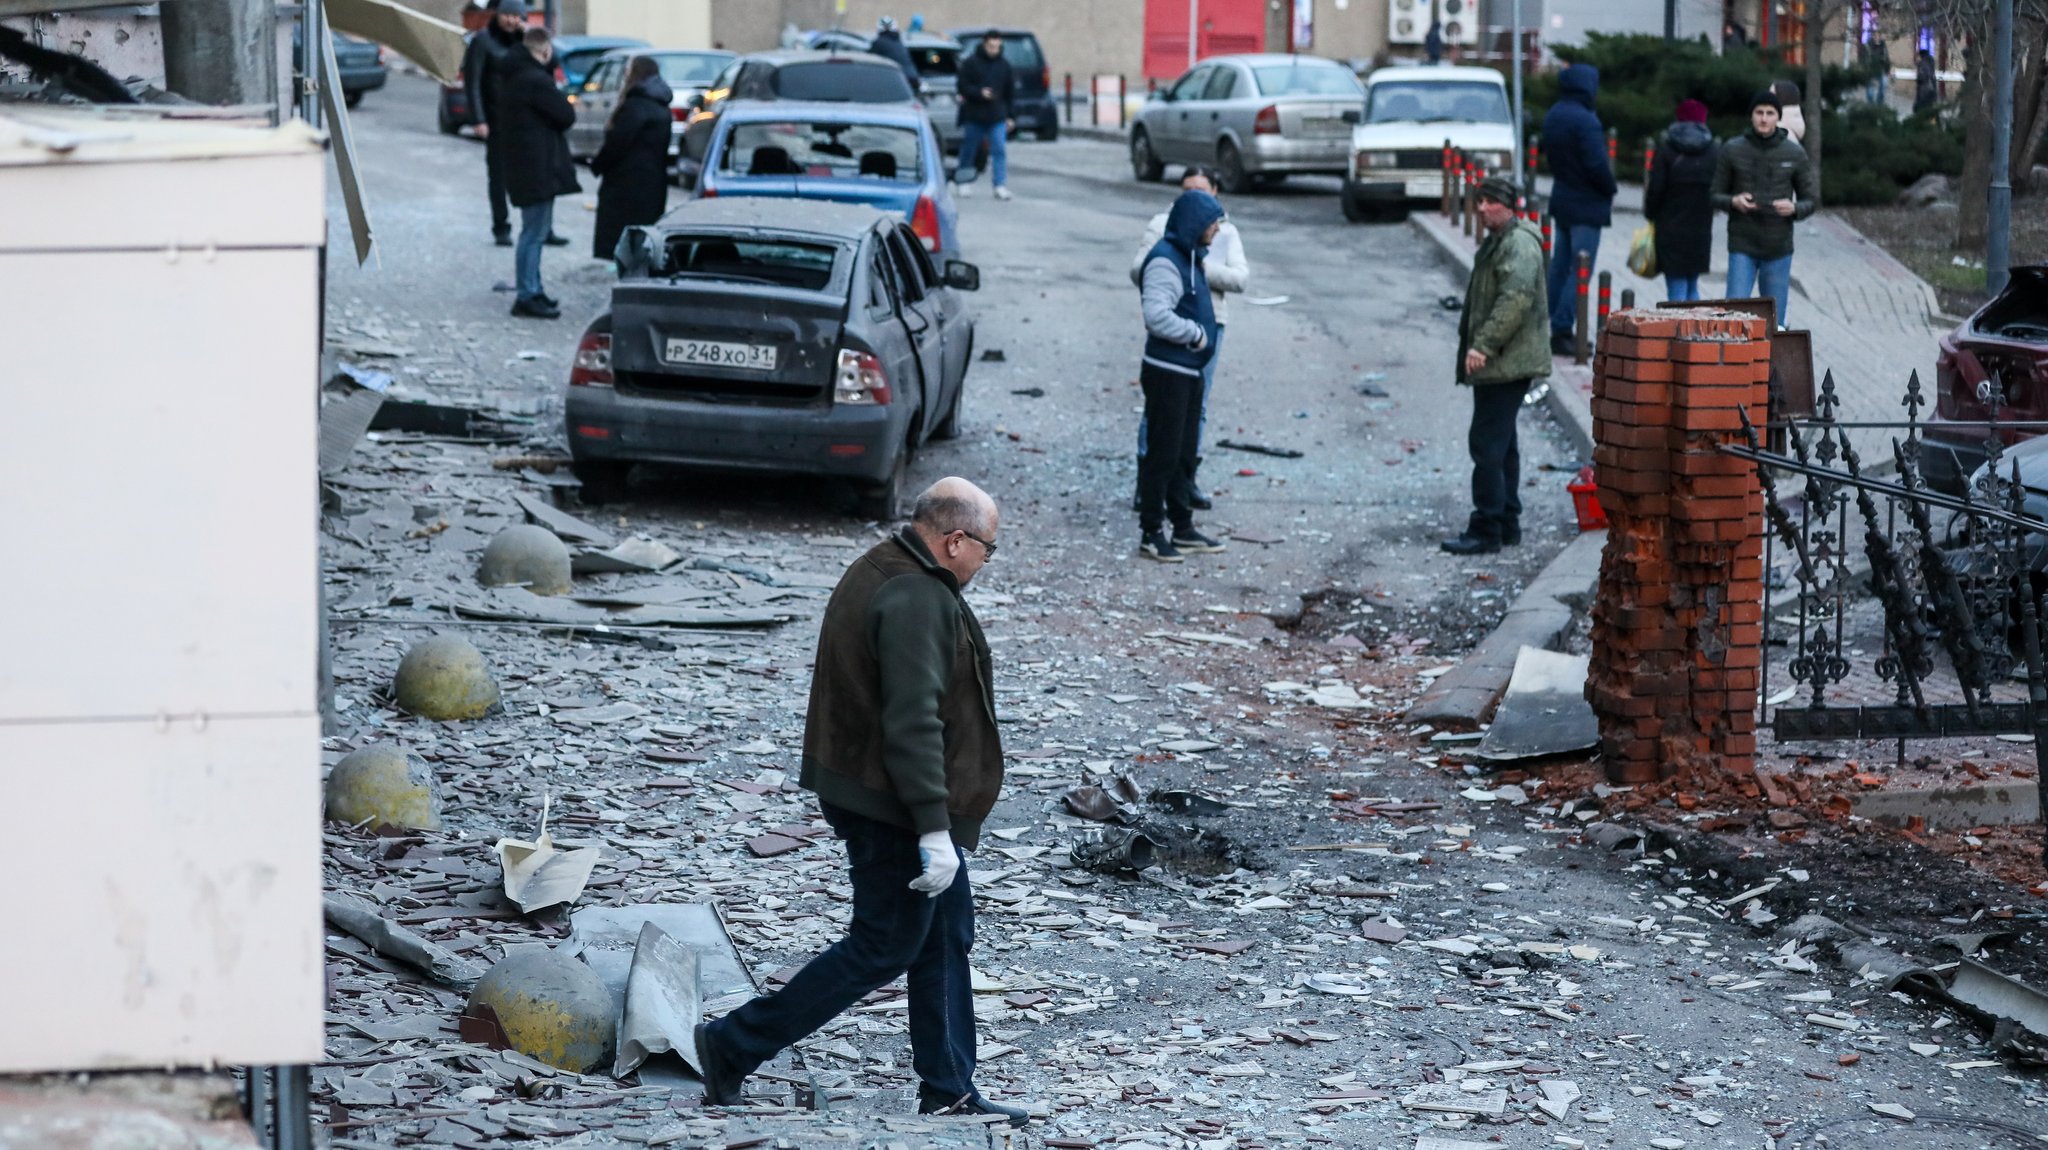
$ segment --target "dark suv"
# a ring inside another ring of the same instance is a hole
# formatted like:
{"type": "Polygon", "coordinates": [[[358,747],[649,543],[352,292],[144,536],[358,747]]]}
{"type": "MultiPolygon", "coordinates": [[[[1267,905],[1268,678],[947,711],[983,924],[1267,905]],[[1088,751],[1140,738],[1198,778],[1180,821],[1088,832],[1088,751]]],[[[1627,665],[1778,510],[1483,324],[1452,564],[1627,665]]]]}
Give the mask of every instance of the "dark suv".
{"type": "Polygon", "coordinates": [[[948,33],[962,45],[962,52],[980,51],[980,42],[990,35],[1002,37],[1004,56],[1014,72],[1015,88],[1012,97],[1012,116],[1019,131],[1030,131],[1041,140],[1055,140],[1059,129],[1058,110],[1050,92],[1050,73],[1039,41],[1030,30],[985,25],[951,29],[948,33]]]}

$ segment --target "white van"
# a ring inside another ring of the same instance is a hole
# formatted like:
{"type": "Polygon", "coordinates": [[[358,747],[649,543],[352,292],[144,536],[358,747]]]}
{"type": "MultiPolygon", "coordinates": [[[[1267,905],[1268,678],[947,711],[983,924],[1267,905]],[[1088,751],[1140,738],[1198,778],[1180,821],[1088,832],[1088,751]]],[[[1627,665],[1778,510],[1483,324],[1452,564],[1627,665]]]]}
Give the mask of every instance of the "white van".
{"type": "Polygon", "coordinates": [[[1444,140],[1475,155],[1489,172],[1511,168],[1516,137],[1505,83],[1499,72],[1478,66],[1389,66],[1374,71],[1366,79],[1366,104],[1360,121],[1352,128],[1352,150],[1341,198],[1345,218],[1353,222],[1403,217],[1411,200],[1440,200],[1444,140]]]}

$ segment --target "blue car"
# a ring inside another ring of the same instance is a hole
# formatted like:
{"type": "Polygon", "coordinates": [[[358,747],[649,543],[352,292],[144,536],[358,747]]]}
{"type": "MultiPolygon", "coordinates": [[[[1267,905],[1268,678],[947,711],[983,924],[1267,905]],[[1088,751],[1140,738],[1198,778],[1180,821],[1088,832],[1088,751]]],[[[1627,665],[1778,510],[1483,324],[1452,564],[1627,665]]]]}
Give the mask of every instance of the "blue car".
{"type": "Polygon", "coordinates": [[[900,214],[936,261],[958,258],[957,209],[947,180],[945,158],[927,113],[918,105],[734,101],[719,116],[695,190],[699,198],[750,196],[832,201],[865,205],[900,214]]]}

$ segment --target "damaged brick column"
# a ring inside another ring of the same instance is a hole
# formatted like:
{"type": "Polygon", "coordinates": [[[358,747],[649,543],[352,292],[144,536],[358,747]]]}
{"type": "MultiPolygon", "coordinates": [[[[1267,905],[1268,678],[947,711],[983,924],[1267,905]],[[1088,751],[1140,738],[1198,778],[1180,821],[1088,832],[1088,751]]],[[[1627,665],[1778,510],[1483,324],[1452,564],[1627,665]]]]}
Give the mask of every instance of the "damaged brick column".
{"type": "Polygon", "coordinates": [[[1586,694],[1598,719],[1604,765],[1610,781],[1639,784],[1678,776],[1745,785],[1754,776],[1756,704],[1761,655],[1763,502],[1754,464],[1720,453],[1718,444],[1743,441],[1742,410],[1760,429],[1766,419],[1770,340],[1764,320],[1734,312],[1697,310],[1626,310],[1610,316],[1594,359],[1594,440],[1599,496],[1609,524],[1592,624],[1592,646],[1586,694]]]}

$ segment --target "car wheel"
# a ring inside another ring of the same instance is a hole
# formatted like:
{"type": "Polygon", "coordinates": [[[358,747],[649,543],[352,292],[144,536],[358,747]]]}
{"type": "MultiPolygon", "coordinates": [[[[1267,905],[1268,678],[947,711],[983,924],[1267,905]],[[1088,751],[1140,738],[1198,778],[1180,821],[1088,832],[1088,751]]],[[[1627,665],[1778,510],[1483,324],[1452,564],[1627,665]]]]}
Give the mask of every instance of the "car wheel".
{"type": "Polygon", "coordinates": [[[595,506],[622,501],[626,497],[628,477],[632,467],[631,462],[607,460],[576,460],[570,469],[581,483],[580,500],[587,506],[595,506]]]}
{"type": "Polygon", "coordinates": [[[361,102],[363,97],[363,91],[344,91],[344,98],[345,107],[352,109],[356,108],[361,102]]]}
{"type": "Polygon", "coordinates": [[[1056,141],[1059,135],[1059,122],[1056,114],[1051,114],[1040,121],[1036,134],[1041,141],[1049,142],[1056,141]]]}
{"type": "Polygon", "coordinates": [[[449,113],[445,99],[437,103],[437,123],[440,133],[448,135],[455,135],[459,133],[459,126],[449,113]]]}
{"type": "Polygon", "coordinates": [[[1134,177],[1141,182],[1158,182],[1164,174],[1164,165],[1154,153],[1147,133],[1142,128],[1132,131],[1130,145],[1130,156],[1134,177]]]}
{"type": "Polygon", "coordinates": [[[1246,171],[1240,151],[1234,143],[1224,139],[1218,146],[1218,173],[1221,185],[1219,190],[1231,194],[1244,194],[1252,190],[1254,185],[1246,171]]]}
{"type": "Polygon", "coordinates": [[[962,430],[962,418],[966,385],[964,377],[959,384],[954,398],[941,422],[934,427],[931,438],[935,440],[951,440],[959,437],[962,430]]]}
{"type": "Polygon", "coordinates": [[[887,523],[900,517],[904,499],[904,490],[911,453],[908,443],[900,448],[888,478],[878,483],[863,484],[853,490],[850,510],[858,518],[887,523]]]}

